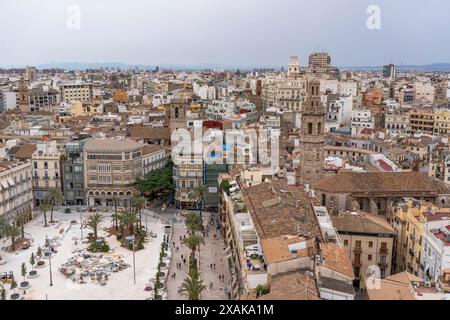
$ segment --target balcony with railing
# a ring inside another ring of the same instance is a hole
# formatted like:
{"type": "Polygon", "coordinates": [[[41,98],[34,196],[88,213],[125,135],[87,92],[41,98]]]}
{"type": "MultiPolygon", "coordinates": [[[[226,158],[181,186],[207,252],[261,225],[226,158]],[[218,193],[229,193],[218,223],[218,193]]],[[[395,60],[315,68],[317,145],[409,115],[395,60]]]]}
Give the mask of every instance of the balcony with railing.
{"type": "Polygon", "coordinates": [[[388,248],[383,248],[383,247],[379,249],[379,254],[382,255],[388,255],[389,251],[388,248]]]}
{"type": "Polygon", "coordinates": [[[362,252],[362,247],[355,247],[353,250],[353,252],[357,254],[361,254],[362,252]]]}
{"type": "Polygon", "coordinates": [[[386,269],[388,266],[388,262],[386,261],[382,261],[378,262],[378,265],[380,269],[386,269]]]}

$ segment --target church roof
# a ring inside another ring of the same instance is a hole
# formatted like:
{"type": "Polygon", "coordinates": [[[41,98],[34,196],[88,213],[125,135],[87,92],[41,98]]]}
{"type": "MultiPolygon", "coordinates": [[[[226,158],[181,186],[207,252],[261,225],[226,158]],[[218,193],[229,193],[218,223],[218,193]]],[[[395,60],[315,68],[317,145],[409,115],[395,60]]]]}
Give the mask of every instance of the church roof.
{"type": "Polygon", "coordinates": [[[424,174],[417,172],[343,172],[331,177],[324,177],[313,183],[315,189],[326,192],[341,193],[361,193],[365,192],[370,193],[413,192],[422,193],[450,193],[448,187],[445,187],[433,178],[428,177],[424,174]]]}

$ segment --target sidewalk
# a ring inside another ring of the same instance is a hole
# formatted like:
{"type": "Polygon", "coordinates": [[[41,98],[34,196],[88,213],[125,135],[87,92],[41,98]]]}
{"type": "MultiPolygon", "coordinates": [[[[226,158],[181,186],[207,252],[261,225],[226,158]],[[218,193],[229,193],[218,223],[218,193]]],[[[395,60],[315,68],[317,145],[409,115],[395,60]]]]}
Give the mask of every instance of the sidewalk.
{"type": "MultiPolygon", "coordinates": [[[[200,276],[206,288],[202,295],[202,299],[207,300],[227,300],[229,290],[230,276],[228,268],[228,264],[224,256],[224,242],[219,230],[216,229],[217,224],[210,225],[210,214],[204,211],[203,216],[203,224],[209,232],[204,239],[205,243],[200,246],[200,276]],[[223,283],[219,278],[219,275],[224,275],[223,283]],[[212,282],[212,288],[209,287],[212,282]]],[[[180,236],[182,237],[187,234],[187,229],[184,223],[184,219],[174,224],[174,235],[170,242],[171,246],[175,241],[175,247],[171,250],[173,251],[167,284],[168,300],[186,300],[187,298],[179,293],[178,290],[184,280],[188,275],[188,258],[190,254],[190,250],[180,241],[180,236]],[[176,264],[181,262],[182,266],[181,270],[177,269],[176,264]],[[177,277],[171,280],[170,276],[175,272],[177,277]],[[181,254],[186,260],[186,264],[182,263],[181,254]],[[176,249],[177,245],[179,248],[178,252],[176,249]]]]}

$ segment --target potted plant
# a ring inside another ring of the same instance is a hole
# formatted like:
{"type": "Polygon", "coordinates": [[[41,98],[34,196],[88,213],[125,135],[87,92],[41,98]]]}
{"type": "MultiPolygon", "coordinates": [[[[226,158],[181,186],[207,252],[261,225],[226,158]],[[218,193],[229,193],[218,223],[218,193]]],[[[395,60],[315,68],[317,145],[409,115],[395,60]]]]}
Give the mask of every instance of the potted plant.
{"type": "Polygon", "coordinates": [[[33,278],[37,277],[37,272],[38,271],[34,270],[34,266],[36,263],[34,253],[32,253],[30,258],[30,262],[29,260],[31,267],[32,265],[32,272],[31,270],[28,274],[28,278],[33,278]]]}
{"type": "Polygon", "coordinates": [[[10,289],[13,290],[14,293],[10,295],[10,299],[13,300],[17,300],[21,297],[20,296],[17,292],[16,294],[17,283],[13,278],[12,281],[10,285],[10,289]]]}
{"type": "Polygon", "coordinates": [[[20,284],[20,289],[24,290],[29,288],[30,287],[30,283],[27,281],[26,280],[27,271],[26,264],[24,263],[22,263],[21,268],[21,274],[24,280],[20,284]]]}
{"type": "Polygon", "coordinates": [[[42,259],[42,250],[40,246],[38,246],[37,253],[37,255],[38,261],[42,259]]]}

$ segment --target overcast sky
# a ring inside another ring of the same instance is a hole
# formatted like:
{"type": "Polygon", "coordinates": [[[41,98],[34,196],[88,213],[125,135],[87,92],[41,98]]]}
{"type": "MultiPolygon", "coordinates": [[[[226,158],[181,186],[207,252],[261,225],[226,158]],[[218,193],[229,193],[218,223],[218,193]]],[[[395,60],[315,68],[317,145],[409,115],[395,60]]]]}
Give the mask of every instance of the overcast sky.
{"type": "Polygon", "coordinates": [[[324,50],[331,54],[333,66],[374,66],[392,62],[398,64],[426,64],[436,62],[450,62],[450,1],[444,0],[105,0],[0,0],[0,65],[4,66],[66,62],[120,62],[132,64],[165,65],[280,66],[287,64],[291,55],[298,55],[301,65],[305,65],[309,52],[324,50]],[[379,5],[381,12],[381,30],[369,30],[366,25],[368,5],[379,5]],[[65,10],[72,5],[78,5],[81,11],[80,30],[70,30],[67,26],[68,15],[65,10]]]}

